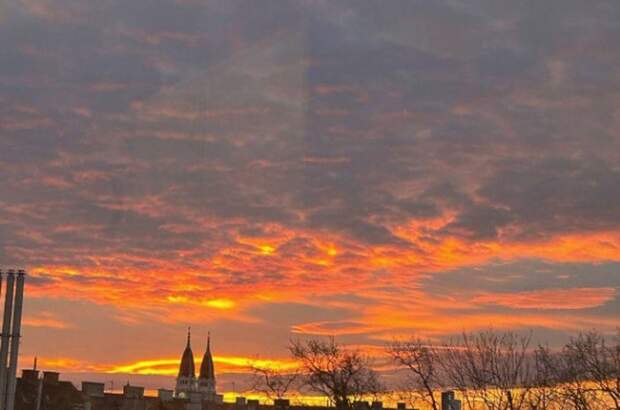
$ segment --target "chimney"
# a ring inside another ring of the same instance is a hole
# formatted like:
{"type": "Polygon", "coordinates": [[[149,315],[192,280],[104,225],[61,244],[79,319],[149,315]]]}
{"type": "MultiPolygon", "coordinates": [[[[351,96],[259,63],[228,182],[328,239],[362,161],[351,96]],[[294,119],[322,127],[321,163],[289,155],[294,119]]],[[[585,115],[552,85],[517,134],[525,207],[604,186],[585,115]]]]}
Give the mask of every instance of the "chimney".
{"type": "Polygon", "coordinates": [[[13,270],[8,270],[7,275],[4,310],[2,329],[0,347],[0,410],[5,410],[7,387],[7,365],[10,340],[11,320],[13,304],[14,284],[15,279],[13,270]]]}
{"type": "Polygon", "coordinates": [[[21,334],[21,325],[23,302],[25,273],[22,269],[18,271],[15,295],[15,303],[14,307],[12,328],[10,360],[7,379],[8,379],[6,406],[5,410],[14,410],[15,395],[16,389],[16,377],[18,362],[19,345],[21,334]]]}
{"type": "Polygon", "coordinates": [[[51,371],[43,371],[43,381],[47,384],[58,384],[59,382],[59,378],[60,374],[59,372],[51,371]]]}

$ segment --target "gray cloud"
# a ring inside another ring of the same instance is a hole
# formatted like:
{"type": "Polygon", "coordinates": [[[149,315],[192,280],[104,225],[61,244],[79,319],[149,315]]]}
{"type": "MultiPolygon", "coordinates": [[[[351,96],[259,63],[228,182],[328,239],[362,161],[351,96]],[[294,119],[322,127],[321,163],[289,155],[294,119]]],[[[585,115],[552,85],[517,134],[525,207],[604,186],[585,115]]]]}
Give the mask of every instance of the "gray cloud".
{"type": "MultiPolygon", "coordinates": [[[[278,249],[293,257],[321,253],[302,233],[365,248],[391,246],[403,252],[422,252],[421,246],[453,236],[474,244],[494,240],[525,243],[562,234],[618,230],[620,145],[616,67],[620,64],[619,31],[620,12],[613,2],[527,2],[517,5],[482,1],[312,2],[190,1],[114,1],[86,7],[81,2],[57,0],[32,9],[26,1],[9,7],[9,17],[0,22],[0,179],[0,240],[0,254],[13,264],[96,267],[91,255],[147,270],[165,260],[193,269],[225,247],[236,246],[241,258],[250,252],[237,238],[269,236],[270,225],[300,236],[283,239],[278,249]],[[396,229],[448,215],[452,221],[441,228],[424,227],[417,244],[396,229]]],[[[205,282],[251,286],[262,281],[277,285],[287,275],[282,266],[261,261],[248,270],[219,265],[203,275],[205,282]]],[[[591,270],[584,268],[570,283],[581,283],[591,270]]],[[[363,274],[351,265],[344,270],[354,276],[363,274]]],[[[306,266],[304,274],[311,279],[316,267],[306,266]]]]}

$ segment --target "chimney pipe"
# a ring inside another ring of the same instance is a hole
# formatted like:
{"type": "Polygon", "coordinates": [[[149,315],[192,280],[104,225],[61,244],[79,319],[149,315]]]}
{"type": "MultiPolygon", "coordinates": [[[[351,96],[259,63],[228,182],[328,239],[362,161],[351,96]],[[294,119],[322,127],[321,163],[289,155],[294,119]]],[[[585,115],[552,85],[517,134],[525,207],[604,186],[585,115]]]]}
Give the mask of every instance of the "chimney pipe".
{"type": "Polygon", "coordinates": [[[4,310],[4,314],[2,328],[0,348],[0,410],[4,410],[6,401],[7,375],[7,364],[10,339],[11,320],[13,303],[14,285],[14,270],[8,270],[7,275],[4,310]]]}
{"type": "Polygon", "coordinates": [[[13,316],[11,343],[10,360],[8,374],[8,378],[7,397],[5,410],[14,410],[16,387],[16,376],[18,364],[20,338],[21,336],[21,324],[23,303],[24,287],[25,273],[22,269],[18,271],[16,290],[15,293],[15,302],[13,316]]]}

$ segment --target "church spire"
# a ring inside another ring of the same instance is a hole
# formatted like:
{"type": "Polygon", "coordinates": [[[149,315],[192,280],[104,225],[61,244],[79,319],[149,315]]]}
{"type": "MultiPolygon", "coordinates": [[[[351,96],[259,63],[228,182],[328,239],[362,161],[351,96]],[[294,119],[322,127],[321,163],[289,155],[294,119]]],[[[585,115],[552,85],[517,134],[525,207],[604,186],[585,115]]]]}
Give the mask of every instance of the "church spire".
{"type": "Polygon", "coordinates": [[[191,327],[188,327],[187,340],[187,344],[182,356],[179,371],[179,377],[186,377],[191,379],[195,379],[195,370],[193,353],[191,347],[191,327]]]}
{"type": "Polygon", "coordinates": [[[210,331],[208,334],[207,345],[206,350],[202,359],[201,367],[200,368],[199,379],[203,379],[209,380],[215,382],[214,365],[213,359],[210,347],[210,331]]]}

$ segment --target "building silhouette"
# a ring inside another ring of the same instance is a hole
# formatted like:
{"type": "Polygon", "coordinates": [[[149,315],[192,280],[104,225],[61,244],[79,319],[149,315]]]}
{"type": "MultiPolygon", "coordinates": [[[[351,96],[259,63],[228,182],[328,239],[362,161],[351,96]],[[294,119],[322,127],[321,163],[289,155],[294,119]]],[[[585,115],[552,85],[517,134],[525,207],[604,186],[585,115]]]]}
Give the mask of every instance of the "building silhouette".
{"type": "Polygon", "coordinates": [[[189,393],[195,391],[196,389],[195,371],[194,356],[191,347],[191,332],[188,328],[187,340],[187,344],[183,352],[176,382],[175,393],[177,397],[184,398],[189,396],[189,393]]]}
{"type": "Polygon", "coordinates": [[[191,346],[191,330],[188,328],[187,343],[182,355],[175,390],[175,396],[179,398],[188,398],[193,400],[206,401],[213,401],[217,400],[215,372],[213,359],[211,351],[210,333],[207,340],[207,346],[201,362],[200,370],[198,378],[196,379],[195,365],[193,352],[191,346]]]}

